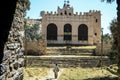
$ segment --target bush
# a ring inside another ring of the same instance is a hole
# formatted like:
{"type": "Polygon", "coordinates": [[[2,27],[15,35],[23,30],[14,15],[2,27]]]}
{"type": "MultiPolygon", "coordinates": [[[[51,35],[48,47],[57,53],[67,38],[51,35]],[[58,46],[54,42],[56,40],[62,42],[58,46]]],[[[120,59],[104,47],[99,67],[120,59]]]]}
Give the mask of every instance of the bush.
{"type": "Polygon", "coordinates": [[[112,63],[112,64],[116,64],[117,62],[117,52],[115,51],[111,51],[108,56],[112,63]]]}

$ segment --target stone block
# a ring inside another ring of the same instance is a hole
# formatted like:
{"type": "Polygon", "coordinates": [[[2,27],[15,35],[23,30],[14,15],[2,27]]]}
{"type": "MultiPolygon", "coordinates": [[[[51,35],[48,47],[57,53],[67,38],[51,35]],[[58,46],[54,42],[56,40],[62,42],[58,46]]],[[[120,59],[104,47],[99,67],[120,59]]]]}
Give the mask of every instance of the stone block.
{"type": "Polygon", "coordinates": [[[0,64],[0,75],[4,74],[7,70],[7,69],[6,65],[2,64],[0,64]]]}

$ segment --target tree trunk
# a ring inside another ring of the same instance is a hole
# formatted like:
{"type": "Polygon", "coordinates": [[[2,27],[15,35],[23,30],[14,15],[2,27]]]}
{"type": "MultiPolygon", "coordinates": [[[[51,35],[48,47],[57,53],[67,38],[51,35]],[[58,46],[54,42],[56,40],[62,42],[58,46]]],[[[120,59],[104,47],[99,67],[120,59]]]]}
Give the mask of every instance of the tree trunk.
{"type": "Polygon", "coordinates": [[[119,79],[117,80],[120,80],[120,1],[118,0],[116,0],[117,2],[116,1],[117,5],[117,23],[118,21],[117,28],[117,37],[118,45],[117,43],[118,47],[118,75],[119,79]]]}

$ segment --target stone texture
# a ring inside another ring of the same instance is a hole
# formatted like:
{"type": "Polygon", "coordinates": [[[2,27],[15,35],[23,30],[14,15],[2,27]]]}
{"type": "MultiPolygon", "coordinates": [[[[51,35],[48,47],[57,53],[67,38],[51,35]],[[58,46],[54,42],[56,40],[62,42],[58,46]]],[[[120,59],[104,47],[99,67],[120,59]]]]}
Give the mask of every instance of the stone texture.
{"type": "Polygon", "coordinates": [[[25,9],[26,7],[24,1],[20,0],[18,0],[16,6],[16,8],[13,20],[10,31],[9,30],[8,40],[5,45],[4,51],[4,55],[2,64],[0,64],[0,80],[21,80],[23,79],[23,75],[24,61],[24,56],[23,58],[24,50],[23,42],[24,38],[24,23],[25,9]]]}

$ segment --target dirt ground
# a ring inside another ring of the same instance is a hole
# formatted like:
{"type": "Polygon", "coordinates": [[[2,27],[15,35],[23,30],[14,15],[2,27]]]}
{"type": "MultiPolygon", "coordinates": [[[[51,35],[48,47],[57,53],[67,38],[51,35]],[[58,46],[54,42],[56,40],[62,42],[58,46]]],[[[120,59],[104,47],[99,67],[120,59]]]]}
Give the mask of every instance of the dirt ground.
{"type": "Polygon", "coordinates": [[[104,77],[102,78],[109,77],[116,77],[118,76],[114,75],[105,69],[97,68],[83,68],[79,67],[77,68],[61,68],[58,76],[58,79],[54,79],[54,75],[53,70],[52,68],[26,68],[24,71],[24,80],[89,80],[89,79],[91,80],[95,78],[100,78],[104,77]]]}

